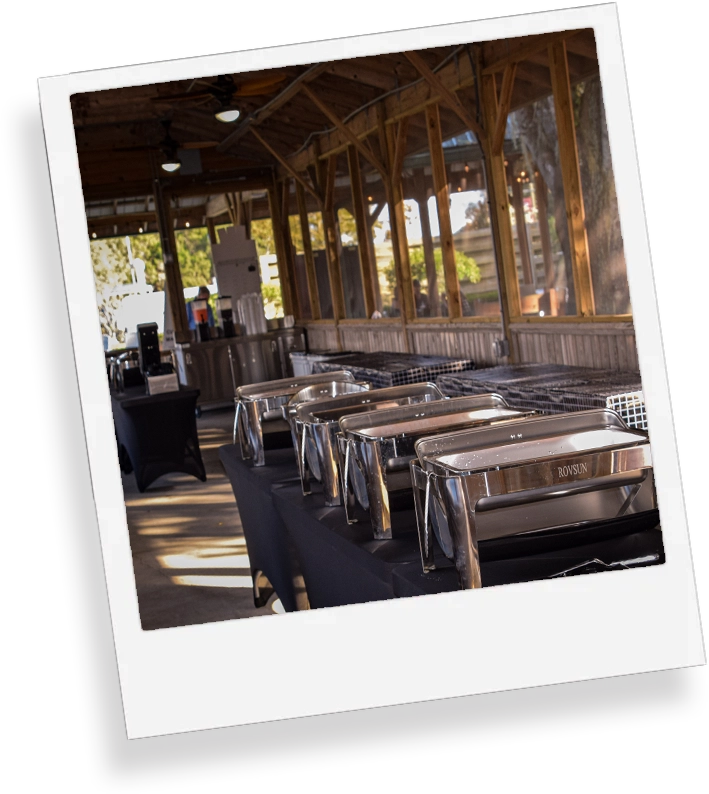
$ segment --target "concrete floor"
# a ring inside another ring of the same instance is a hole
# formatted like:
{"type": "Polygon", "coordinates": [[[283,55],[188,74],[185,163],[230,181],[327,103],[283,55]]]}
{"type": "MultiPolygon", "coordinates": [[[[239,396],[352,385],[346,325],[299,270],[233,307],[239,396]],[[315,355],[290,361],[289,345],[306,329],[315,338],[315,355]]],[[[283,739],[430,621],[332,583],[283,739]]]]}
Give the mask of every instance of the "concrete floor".
{"type": "Polygon", "coordinates": [[[280,609],[280,601],[258,609],[253,605],[249,560],[234,495],[218,457],[218,447],[231,441],[233,410],[206,411],[198,421],[200,446],[207,473],[207,481],[203,483],[187,474],[172,474],[161,477],[142,494],[138,492],[133,475],[122,475],[142,628],[148,630],[272,614],[280,609]]]}

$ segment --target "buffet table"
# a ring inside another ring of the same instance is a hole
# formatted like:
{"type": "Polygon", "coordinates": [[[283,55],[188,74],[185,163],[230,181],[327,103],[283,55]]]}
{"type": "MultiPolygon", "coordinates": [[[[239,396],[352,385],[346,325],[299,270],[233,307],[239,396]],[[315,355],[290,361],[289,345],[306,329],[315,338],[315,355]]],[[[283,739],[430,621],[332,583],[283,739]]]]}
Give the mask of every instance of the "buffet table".
{"type": "Polygon", "coordinates": [[[142,492],[161,475],[174,472],[181,472],[193,475],[203,481],[207,478],[199,447],[195,412],[199,389],[187,389],[148,396],[143,385],[126,389],[123,393],[111,392],[112,407],[121,468],[126,473],[134,472],[138,489],[142,492]]]}
{"type": "MultiPolygon", "coordinates": [[[[261,569],[273,584],[287,610],[336,606],[401,597],[454,591],[459,588],[457,572],[445,557],[437,558],[438,569],[426,575],[422,570],[413,509],[393,511],[392,540],[374,541],[368,519],[348,526],[342,507],[326,507],[315,485],[311,495],[303,497],[292,449],[276,450],[266,454],[267,466],[254,467],[247,461],[242,461],[238,447],[226,445],[218,452],[233,486],[247,542],[252,570],[261,569]],[[307,598],[297,595],[300,586],[307,590],[307,598]]],[[[607,564],[621,561],[647,565],[664,562],[660,530],[625,522],[627,534],[611,538],[607,532],[578,531],[571,547],[560,547],[559,541],[535,542],[536,553],[530,553],[529,538],[514,544],[494,542],[480,546],[483,587],[548,578],[555,575],[607,570],[607,564]]]]}

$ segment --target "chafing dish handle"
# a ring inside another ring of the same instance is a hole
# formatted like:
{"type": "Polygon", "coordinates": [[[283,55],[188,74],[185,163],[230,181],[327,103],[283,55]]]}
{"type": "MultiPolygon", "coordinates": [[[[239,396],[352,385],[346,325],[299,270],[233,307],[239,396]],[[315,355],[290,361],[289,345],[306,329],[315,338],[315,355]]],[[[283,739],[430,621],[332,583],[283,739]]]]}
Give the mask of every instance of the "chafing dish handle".
{"type": "Polygon", "coordinates": [[[235,401],[235,416],[233,430],[233,444],[236,446],[239,429],[239,419],[242,408],[242,402],[237,398],[235,401]]]}
{"type": "Polygon", "coordinates": [[[621,508],[617,517],[621,517],[631,505],[641,484],[645,481],[651,469],[647,468],[628,473],[624,476],[612,475],[574,482],[561,483],[534,489],[504,494],[481,497],[474,505],[475,512],[483,512],[501,508],[533,503],[568,496],[619,487],[634,486],[621,508]]]}
{"type": "Polygon", "coordinates": [[[433,534],[429,530],[430,489],[432,473],[425,472],[421,467],[417,459],[413,459],[410,463],[410,467],[413,490],[418,535],[423,571],[426,574],[435,569],[433,542],[433,534]],[[421,496],[422,489],[425,493],[423,503],[421,496]]]}

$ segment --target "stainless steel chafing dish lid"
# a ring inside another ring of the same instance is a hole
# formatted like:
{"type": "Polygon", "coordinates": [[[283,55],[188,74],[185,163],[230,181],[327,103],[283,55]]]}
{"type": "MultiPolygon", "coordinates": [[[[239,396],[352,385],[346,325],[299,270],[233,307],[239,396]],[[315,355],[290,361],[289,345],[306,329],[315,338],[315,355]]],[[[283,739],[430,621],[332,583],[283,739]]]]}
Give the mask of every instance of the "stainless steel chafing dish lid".
{"type": "Polygon", "coordinates": [[[460,397],[423,404],[404,405],[363,415],[351,415],[341,418],[339,422],[340,430],[346,437],[355,438],[365,441],[422,436],[469,426],[474,422],[487,423],[514,418],[528,414],[510,408],[506,401],[498,394],[486,394],[460,397]]]}
{"type": "Polygon", "coordinates": [[[437,386],[429,382],[382,388],[358,394],[344,395],[330,399],[318,400],[298,406],[296,413],[297,419],[304,424],[335,423],[342,417],[347,415],[396,407],[403,404],[408,404],[412,401],[423,402],[446,399],[437,386]]]}
{"type": "Polygon", "coordinates": [[[507,425],[488,426],[418,441],[415,445],[416,453],[423,468],[443,474],[462,475],[538,461],[543,459],[642,444],[648,442],[647,433],[629,429],[617,413],[606,408],[561,415],[542,416],[519,420],[507,425]]]}
{"type": "Polygon", "coordinates": [[[325,382],[313,384],[302,389],[294,394],[283,408],[284,416],[294,413],[299,404],[331,398],[346,394],[357,394],[371,389],[371,384],[363,381],[356,382],[339,380],[329,380],[325,382]]]}
{"type": "Polygon", "coordinates": [[[263,382],[239,387],[236,393],[237,398],[243,401],[251,401],[261,399],[267,399],[273,397],[290,396],[310,385],[318,383],[337,381],[347,381],[354,382],[354,377],[350,371],[343,371],[319,373],[263,382]]]}

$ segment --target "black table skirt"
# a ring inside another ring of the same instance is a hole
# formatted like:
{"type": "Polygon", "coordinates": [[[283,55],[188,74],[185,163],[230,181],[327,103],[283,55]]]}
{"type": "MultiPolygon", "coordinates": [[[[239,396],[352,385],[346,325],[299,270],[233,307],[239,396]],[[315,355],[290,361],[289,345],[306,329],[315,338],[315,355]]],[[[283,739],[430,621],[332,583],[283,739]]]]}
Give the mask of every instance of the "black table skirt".
{"type": "Polygon", "coordinates": [[[266,450],[266,466],[254,467],[250,460],[243,461],[239,445],[226,445],[219,448],[219,456],[233,489],[248,550],[252,578],[255,584],[254,601],[257,606],[262,606],[268,597],[268,590],[260,584],[258,572],[262,572],[278,595],[285,610],[289,612],[308,608],[307,596],[288,534],[274,505],[271,490],[275,483],[297,479],[297,471],[293,447],[266,450]]]}
{"type": "Polygon", "coordinates": [[[143,387],[136,387],[119,394],[111,393],[113,415],[121,467],[125,473],[134,472],[138,489],[141,493],[153,482],[165,473],[182,472],[192,475],[203,481],[207,478],[199,447],[195,410],[199,390],[190,389],[149,396],[143,387]]]}
{"type": "MultiPolygon", "coordinates": [[[[228,446],[219,450],[232,483],[240,510],[252,564],[267,573],[285,606],[293,590],[293,570],[301,574],[310,608],[318,608],[453,591],[459,588],[458,574],[452,564],[440,552],[436,558],[437,570],[423,575],[413,509],[394,511],[392,517],[394,538],[376,542],[368,519],[348,526],[342,507],[325,507],[316,484],[311,495],[302,496],[292,449],[267,455],[267,465],[256,469],[236,458],[238,448],[228,446]]],[[[601,564],[583,565],[595,559],[608,563],[646,558],[644,564],[658,564],[664,561],[661,532],[645,521],[644,525],[627,522],[611,530],[607,528],[567,535],[565,546],[558,541],[538,542],[539,553],[529,554],[529,546],[490,542],[480,544],[482,581],[484,587],[549,578],[571,569],[570,574],[605,570],[601,564]]]]}

